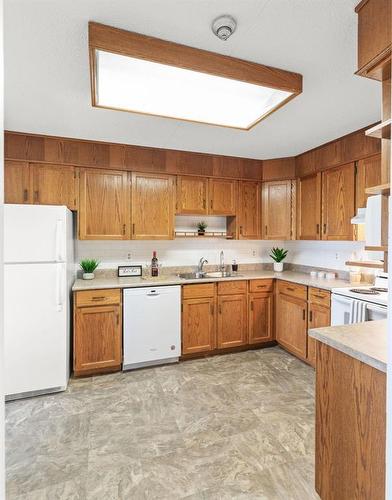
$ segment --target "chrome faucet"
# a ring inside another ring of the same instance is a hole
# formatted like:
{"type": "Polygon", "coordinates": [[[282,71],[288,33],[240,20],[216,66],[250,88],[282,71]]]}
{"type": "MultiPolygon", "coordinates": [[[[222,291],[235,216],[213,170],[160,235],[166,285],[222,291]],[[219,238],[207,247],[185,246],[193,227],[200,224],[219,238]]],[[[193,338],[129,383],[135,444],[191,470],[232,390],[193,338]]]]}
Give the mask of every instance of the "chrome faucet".
{"type": "Polygon", "coordinates": [[[203,274],[203,268],[204,264],[208,263],[208,260],[203,257],[199,260],[197,272],[199,274],[203,274]]]}
{"type": "Polygon", "coordinates": [[[223,249],[220,253],[220,263],[219,270],[222,272],[226,271],[225,270],[224,258],[224,254],[223,249]]]}

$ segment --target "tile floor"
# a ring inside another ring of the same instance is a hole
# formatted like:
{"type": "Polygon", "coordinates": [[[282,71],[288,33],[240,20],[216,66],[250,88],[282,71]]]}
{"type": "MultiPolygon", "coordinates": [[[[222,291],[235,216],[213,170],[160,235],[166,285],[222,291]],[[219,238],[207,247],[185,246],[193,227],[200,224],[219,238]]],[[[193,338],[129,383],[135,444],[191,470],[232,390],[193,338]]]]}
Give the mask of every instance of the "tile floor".
{"type": "Polygon", "coordinates": [[[305,500],[319,498],[314,491],[314,370],[277,347],[232,354],[155,368],[72,381],[66,393],[7,403],[7,500],[96,499],[100,500],[147,499],[232,499],[305,500]]]}

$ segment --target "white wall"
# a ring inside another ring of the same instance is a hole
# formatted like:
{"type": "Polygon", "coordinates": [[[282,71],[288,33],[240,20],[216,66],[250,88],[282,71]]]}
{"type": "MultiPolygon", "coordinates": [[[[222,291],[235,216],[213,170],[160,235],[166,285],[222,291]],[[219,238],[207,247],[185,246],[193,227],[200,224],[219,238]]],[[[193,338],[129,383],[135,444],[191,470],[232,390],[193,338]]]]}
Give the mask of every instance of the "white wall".
{"type": "Polygon", "coordinates": [[[269,257],[269,252],[272,247],[277,245],[288,249],[289,253],[286,261],[291,263],[342,270],[346,270],[345,261],[350,259],[353,252],[360,252],[363,248],[363,243],[355,242],[320,242],[312,241],[308,242],[290,241],[239,241],[208,239],[199,237],[192,239],[178,239],[171,241],[76,241],[76,263],[83,258],[96,258],[101,261],[101,268],[114,268],[118,265],[127,263],[144,264],[150,261],[153,250],[157,250],[159,259],[164,266],[189,265],[196,265],[201,256],[208,258],[209,264],[219,264],[219,251],[224,250],[226,263],[231,263],[232,259],[236,259],[240,263],[273,262],[269,257]]]}

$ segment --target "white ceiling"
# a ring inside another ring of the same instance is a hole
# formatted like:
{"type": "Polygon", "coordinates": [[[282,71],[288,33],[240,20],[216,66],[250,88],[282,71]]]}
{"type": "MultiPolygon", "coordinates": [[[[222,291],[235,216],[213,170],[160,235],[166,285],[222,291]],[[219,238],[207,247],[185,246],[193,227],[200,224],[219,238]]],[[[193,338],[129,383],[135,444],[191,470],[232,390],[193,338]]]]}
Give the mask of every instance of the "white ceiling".
{"type": "Polygon", "coordinates": [[[379,120],[380,84],[354,75],[356,67],[356,17],[354,7],[358,0],[5,0],[5,128],[11,130],[188,150],[257,158],[268,158],[294,155],[379,120]],[[89,20],[95,21],[181,43],[301,73],[304,78],[304,93],[249,131],[243,131],[95,108],[91,107],[87,42],[87,24],[89,20]],[[238,21],[237,31],[228,41],[222,42],[211,33],[210,24],[217,15],[232,14],[238,21]]]}

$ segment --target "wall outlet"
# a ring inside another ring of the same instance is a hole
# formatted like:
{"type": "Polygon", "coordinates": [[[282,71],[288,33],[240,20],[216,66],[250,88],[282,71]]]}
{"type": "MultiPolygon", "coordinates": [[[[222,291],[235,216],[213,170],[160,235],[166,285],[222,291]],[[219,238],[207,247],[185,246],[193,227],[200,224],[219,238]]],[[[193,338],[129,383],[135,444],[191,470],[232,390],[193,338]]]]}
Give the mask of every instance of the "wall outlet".
{"type": "Polygon", "coordinates": [[[129,253],[131,252],[127,253],[127,260],[131,260],[131,253],[129,253]]]}
{"type": "Polygon", "coordinates": [[[335,253],[335,259],[338,260],[339,260],[339,253],[335,253]]]}
{"type": "Polygon", "coordinates": [[[256,250],[252,250],[252,256],[255,257],[256,255],[256,250]]]}

